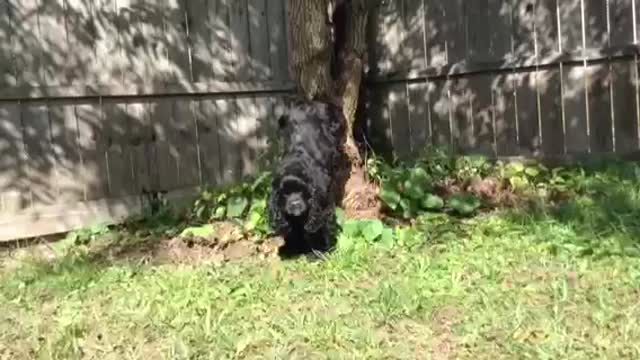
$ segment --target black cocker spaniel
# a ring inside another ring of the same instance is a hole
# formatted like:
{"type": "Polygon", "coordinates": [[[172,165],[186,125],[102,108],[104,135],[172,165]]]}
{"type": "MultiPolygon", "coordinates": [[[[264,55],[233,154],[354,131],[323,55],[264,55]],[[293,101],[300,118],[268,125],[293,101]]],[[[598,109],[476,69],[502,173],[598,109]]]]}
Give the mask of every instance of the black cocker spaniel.
{"type": "Polygon", "coordinates": [[[345,127],[342,111],[338,106],[320,101],[297,100],[292,103],[287,113],[278,119],[279,133],[284,149],[280,162],[274,173],[271,192],[269,198],[269,222],[274,231],[285,239],[285,244],[281,249],[281,255],[292,255],[330,251],[334,247],[337,229],[335,206],[336,202],[333,186],[337,162],[341,155],[340,149],[345,127]]]}

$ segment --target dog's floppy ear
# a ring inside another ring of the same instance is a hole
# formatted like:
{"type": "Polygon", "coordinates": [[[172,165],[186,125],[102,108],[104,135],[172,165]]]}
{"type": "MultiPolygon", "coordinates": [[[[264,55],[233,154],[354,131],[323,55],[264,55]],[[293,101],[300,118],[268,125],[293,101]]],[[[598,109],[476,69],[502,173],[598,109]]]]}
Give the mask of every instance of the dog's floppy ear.
{"type": "Polygon", "coordinates": [[[277,193],[281,190],[273,188],[269,196],[268,205],[268,212],[267,210],[268,220],[269,224],[273,230],[279,233],[284,231],[288,231],[289,226],[278,205],[277,200],[277,193]]]}
{"type": "Polygon", "coordinates": [[[314,188],[313,191],[314,192],[310,198],[309,210],[308,217],[307,221],[304,227],[306,231],[310,233],[314,233],[318,231],[322,226],[326,225],[328,219],[333,209],[325,200],[326,198],[326,194],[320,194],[318,189],[314,188]]]}

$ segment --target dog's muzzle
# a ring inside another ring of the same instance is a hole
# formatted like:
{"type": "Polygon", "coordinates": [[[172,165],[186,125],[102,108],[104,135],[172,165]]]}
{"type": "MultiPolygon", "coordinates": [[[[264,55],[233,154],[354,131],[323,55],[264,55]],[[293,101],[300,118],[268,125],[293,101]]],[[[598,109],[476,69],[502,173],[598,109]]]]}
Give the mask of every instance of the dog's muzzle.
{"type": "Polygon", "coordinates": [[[301,193],[293,193],[286,196],[285,208],[285,212],[290,215],[295,217],[300,216],[307,210],[307,205],[301,193]]]}

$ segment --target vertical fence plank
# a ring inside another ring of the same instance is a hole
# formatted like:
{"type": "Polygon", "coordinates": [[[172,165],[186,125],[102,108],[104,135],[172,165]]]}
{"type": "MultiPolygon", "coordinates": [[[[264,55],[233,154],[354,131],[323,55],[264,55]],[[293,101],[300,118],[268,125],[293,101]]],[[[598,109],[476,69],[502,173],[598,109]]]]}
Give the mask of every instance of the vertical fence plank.
{"type": "Polygon", "coordinates": [[[272,103],[269,97],[265,96],[255,96],[254,101],[255,106],[254,113],[254,117],[256,120],[256,141],[256,167],[261,170],[267,170],[266,166],[273,160],[273,153],[271,145],[272,140],[271,137],[274,136],[275,129],[273,125],[275,125],[272,110],[272,103]]]}
{"type": "Polygon", "coordinates": [[[37,12],[37,19],[39,30],[39,35],[41,62],[41,68],[46,86],[59,86],[66,83],[65,74],[68,70],[72,72],[72,66],[79,66],[78,57],[72,54],[67,40],[65,28],[65,11],[64,7],[65,3],[61,1],[42,1],[38,3],[37,12]]]}
{"type": "Polygon", "coordinates": [[[188,88],[193,79],[193,75],[190,60],[190,48],[188,42],[190,35],[191,27],[193,23],[189,16],[188,7],[193,0],[169,0],[165,6],[159,8],[164,11],[163,19],[164,23],[164,43],[166,47],[168,66],[168,80],[174,88],[184,89],[188,88]]]}
{"type": "Polygon", "coordinates": [[[95,61],[92,68],[90,80],[95,84],[103,86],[110,84],[118,83],[122,81],[121,63],[123,59],[119,42],[118,15],[115,0],[98,0],[94,2],[95,48],[95,61]]]}
{"type": "Polygon", "coordinates": [[[536,19],[535,6],[535,2],[530,2],[513,0],[513,19],[512,28],[514,57],[519,64],[524,65],[529,65],[534,62],[535,54],[535,25],[536,19]]]}
{"type": "Polygon", "coordinates": [[[118,0],[119,30],[120,46],[123,58],[123,81],[127,84],[134,84],[158,87],[162,81],[167,80],[161,70],[166,67],[167,61],[164,41],[160,41],[163,37],[163,11],[157,4],[140,0],[118,0]]]}
{"type": "Polygon", "coordinates": [[[638,0],[617,0],[615,1],[608,1],[610,18],[610,40],[612,46],[622,46],[634,43],[633,2],[638,0]]]}
{"type": "Polygon", "coordinates": [[[84,199],[88,201],[102,199],[108,196],[109,182],[109,178],[107,160],[108,135],[106,131],[106,124],[102,121],[100,104],[91,102],[75,105],[75,112],[78,130],[78,145],[81,161],[81,182],[84,186],[84,199]]]}
{"type": "Polygon", "coordinates": [[[72,103],[67,103],[63,104],[52,104],[49,108],[50,127],[51,131],[52,153],[55,160],[55,175],[53,179],[53,184],[56,190],[56,201],[62,203],[73,203],[84,199],[84,185],[82,182],[84,176],[77,141],[78,135],[75,108],[72,103]]]}
{"type": "Polygon", "coordinates": [[[412,137],[412,131],[409,119],[407,92],[407,88],[405,83],[398,83],[390,86],[388,96],[388,104],[392,137],[392,142],[395,156],[399,159],[406,160],[412,154],[413,145],[411,141],[412,137]]]}
{"type": "Polygon", "coordinates": [[[493,112],[493,103],[491,87],[491,75],[478,75],[469,78],[469,91],[471,111],[471,118],[473,131],[471,149],[475,153],[482,154],[488,156],[494,156],[496,147],[495,142],[495,134],[493,112]]]}
{"type": "Polygon", "coordinates": [[[613,152],[613,121],[611,103],[611,77],[609,65],[595,65],[588,68],[587,84],[588,108],[591,129],[590,146],[593,153],[613,152]]]}
{"type": "Polygon", "coordinates": [[[467,2],[463,0],[451,0],[445,2],[445,29],[444,27],[445,42],[447,46],[447,64],[453,64],[463,60],[466,56],[468,47],[467,38],[467,33],[465,13],[465,6],[468,6],[467,2]]]}
{"type": "Polygon", "coordinates": [[[251,65],[250,59],[251,51],[249,28],[248,9],[248,0],[233,0],[230,5],[230,22],[231,40],[231,49],[232,62],[234,69],[234,80],[252,80],[255,76],[255,72],[251,65]]]}
{"type": "Polygon", "coordinates": [[[48,109],[47,104],[42,102],[23,104],[21,117],[23,129],[25,146],[27,157],[27,168],[26,178],[30,186],[32,206],[36,207],[44,205],[50,205],[54,203],[56,197],[55,190],[55,184],[52,180],[55,175],[55,159],[52,152],[51,136],[48,109]]]}
{"type": "Polygon", "coordinates": [[[269,1],[267,5],[267,11],[268,17],[267,21],[269,32],[269,43],[270,63],[272,79],[282,81],[289,79],[288,70],[287,37],[286,35],[285,20],[286,20],[285,5],[286,0],[278,0],[276,1],[269,1]]]}
{"type": "MultiPolygon", "coordinates": [[[[581,4],[584,0],[559,0],[558,8],[559,12],[559,19],[561,26],[561,40],[562,52],[567,53],[582,54],[583,47],[582,26],[582,8],[581,4]]],[[[549,6],[553,6],[551,3],[549,6]]]]}
{"type": "Polygon", "coordinates": [[[213,52],[213,43],[212,35],[214,23],[216,20],[216,7],[214,1],[201,0],[193,1],[185,1],[189,27],[189,38],[191,53],[192,71],[193,81],[197,83],[206,83],[213,80],[213,62],[216,56],[213,52]]]}
{"type": "Polygon", "coordinates": [[[221,179],[223,183],[228,183],[239,180],[242,175],[241,171],[242,163],[242,157],[238,148],[238,128],[237,123],[238,116],[235,99],[223,99],[219,98],[214,100],[215,117],[217,120],[217,128],[215,129],[219,135],[221,167],[221,179]]]}
{"type": "Polygon", "coordinates": [[[375,45],[373,58],[377,67],[377,71],[382,74],[403,70],[401,66],[403,62],[401,58],[400,48],[404,38],[404,32],[402,20],[402,1],[388,1],[386,2],[379,2],[376,8],[377,16],[373,17],[378,20],[375,26],[375,39],[371,39],[375,45]]]}
{"type": "Polygon", "coordinates": [[[388,101],[390,94],[390,87],[382,84],[378,84],[370,90],[369,103],[367,126],[367,131],[370,142],[373,148],[377,151],[379,155],[386,157],[393,156],[394,152],[392,133],[392,126],[389,112],[388,101]]]}
{"type": "Polygon", "coordinates": [[[3,0],[0,4],[0,86],[14,86],[16,85],[14,57],[13,50],[14,52],[13,44],[15,40],[14,28],[12,25],[11,12],[12,8],[9,2],[3,0]]]}
{"type": "Polygon", "coordinates": [[[256,149],[258,145],[258,125],[256,119],[256,105],[252,97],[244,96],[238,96],[235,101],[236,115],[237,113],[235,128],[236,129],[234,139],[236,144],[235,148],[240,154],[236,168],[239,174],[244,177],[255,173],[256,169],[256,164],[257,154],[256,149]]]}
{"type": "Polygon", "coordinates": [[[445,10],[445,2],[439,2],[423,0],[425,7],[425,16],[424,20],[425,26],[425,48],[427,60],[427,66],[432,67],[440,67],[446,65],[447,61],[447,45],[446,30],[449,25],[446,21],[445,10]]]}
{"type": "Polygon", "coordinates": [[[242,69],[236,67],[233,54],[234,46],[231,39],[232,30],[231,25],[231,3],[237,3],[232,0],[208,0],[215,4],[215,17],[212,21],[212,39],[214,59],[214,73],[217,79],[229,80],[234,79],[236,72],[242,69]]]}
{"type": "Polygon", "coordinates": [[[452,130],[453,144],[455,151],[466,153],[472,150],[474,142],[474,131],[471,104],[471,92],[469,86],[469,78],[456,78],[449,80],[450,102],[450,109],[452,130]]]}
{"type": "Polygon", "coordinates": [[[130,143],[128,137],[129,132],[133,125],[128,119],[126,112],[126,104],[110,100],[106,100],[103,104],[103,115],[102,120],[106,127],[106,131],[108,138],[108,148],[107,152],[108,158],[109,180],[109,193],[110,197],[117,198],[136,194],[135,179],[133,172],[132,152],[130,143]]]}
{"type": "Polygon", "coordinates": [[[157,163],[157,168],[151,172],[158,178],[158,190],[163,191],[169,191],[179,188],[179,178],[178,159],[179,145],[174,141],[175,137],[174,118],[172,112],[172,101],[167,99],[156,99],[149,104],[151,120],[154,128],[155,144],[155,159],[157,163]]]}
{"type": "Polygon", "coordinates": [[[429,83],[429,95],[430,117],[432,129],[432,135],[433,145],[440,147],[450,147],[452,144],[452,135],[450,109],[449,83],[442,79],[429,83]]]}
{"type": "Polygon", "coordinates": [[[518,131],[519,153],[525,156],[539,155],[541,143],[537,109],[537,93],[536,78],[537,76],[535,71],[523,72],[514,74],[515,91],[516,99],[516,108],[518,131]]]}
{"type": "Polygon", "coordinates": [[[562,101],[562,73],[560,68],[545,70],[539,70],[536,74],[536,87],[538,99],[538,114],[541,131],[542,151],[545,156],[562,156],[565,152],[565,125],[563,124],[562,101]]]}
{"type": "Polygon", "coordinates": [[[265,81],[272,77],[270,65],[269,30],[267,20],[267,2],[264,0],[249,0],[247,5],[248,7],[248,16],[250,39],[250,56],[251,66],[255,75],[256,80],[265,81]]]}
{"type": "Polygon", "coordinates": [[[594,0],[584,0],[584,17],[585,21],[584,25],[585,29],[585,43],[587,49],[599,49],[604,48],[609,45],[608,20],[608,11],[607,6],[610,1],[594,0]]]}
{"type": "Polygon", "coordinates": [[[60,24],[66,27],[66,40],[67,44],[65,52],[67,56],[62,58],[64,70],[63,77],[63,84],[90,84],[89,77],[91,74],[91,68],[94,61],[96,34],[96,20],[93,13],[93,3],[80,0],[66,0],[64,10],[64,22],[60,24]]]}
{"type": "Polygon", "coordinates": [[[23,128],[20,119],[20,108],[18,104],[13,103],[11,104],[0,104],[0,214],[13,214],[25,209],[28,205],[28,193],[30,185],[25,173],[26,157],[23,138],[23,128]]]}
{"type": "Polygon", "coordinates": [[[468,42],[467,59],[475,61],[485,61],[489,60],[491,47],[490,28],[496,19],[489,19],[489,0],[477,0],[472,2],[465,2],[467,10],[466,22],[468,38],[468,42]]]}
{"type": "Polygon", "coordinates": [[[45,83],[42,71],[42,48],[39,40],[38,11],[38,0],[17,0],[9,4],[13,5],[10,9],[11,26],[15,28],[13,46],[13,53],[16,58],[16,73],[19,85],[34,87],[44,85],[45,83]]]}
{"type": "Polygon", "coordinates": [[[411,133],[412,155],[420,155],[425,149],[431,138],[429,122],[428,101],[428,85],[423,82],[417,83],[408,84],[408,97],[409,101],[408,116],[410,127],[412,131],[411,133]]]}
{"type": "Polygon", "coordinates": [[[210,99],[207,99],[194,103],[194,114],[199,136],[199,144],[198,144],[202,176],[204,184],[211,186],[221,185],[223,182],[222,165],[221,161],[222,157],[222,153],[220,137],[220,128],[218,124],[218,112],[216,108],[216,102],[210,99]]]}
{"type": "Polygon", "coordinates": [[[636,104],[636,88],[634,83],[636,75],[635,63],[632,61],[621,61],[612,64],[612,74],[613,104],[615,124],[615,144],[616,152],[623,154],[638,150],[638,124],[636,104]]]}
{"type": "Polygon", "coordinates": [[[153,136],[150,124],[149,104],[145,102],[132,101],[127,103],[126,108],[126,118],[131,124],[128,140],[132,148],[132,164],[133,174],[135,181],[135,194],[140,194],[144,191],[149,191],[156,187],[156,183],[157,179],[151,177],[150,170],[157,165],[152,160],[150,156],[150,149],[151,139],[153,136]]]}
{"type": "Polygon", "coordinates": [[[489,39],[490,43],[489,48],[489,53],[492,59],[495,60],[505,59],[512,51],[512,1],[496,0],[488,0],[488,19],[489,39]]]}
{"type": "Polygon", "coordinates": [[[400,53],[401,57],[407,59],[405,67],[412,71],[418,71],[426,68],[426,60],[424,36],[425,6],[424,2],[419,0],[402,0],[402,15],[404,38],[400,53]]]}
{"type": "Polygon", "coordinates": [[[564,0],[536,0],[535,11],[535,35],[537,51],[536,56],[538,65],[539,64],[548,62],[558,56],[559,52],[558,35],[559,31],[558,26],[558,5],[557,1],[562,1],[564,4],[564,0]]]}
{"type": "Polygon", "coordinates": [[[518,154],[518,129],[516,109],[515,88],[515,76],[512,74],[502,74],[494,77],[492,86],[494,117],[496,144],[496,154],[499,156],[513,156],[518,154]]]}
{"type": "Polygon", "coordinates": [[[177,163],[178,175],[178,186],[182,188],[196,187],[199,183],[197,143],[196,125],[193,115],[191,103],[192,99],[178,98],[173,103],[172,120],[170,130],[178,151],[177,163]]]}
{"type": "Polygon", "coordinates": [[[582,64],[578,66],[564,66],[562,70],[562,98],[564,111],[565,137],[566,148],[568,153],[581,153],[589,151],[588,124],[585,84],[586,78],[585,68],[582,64]]]}

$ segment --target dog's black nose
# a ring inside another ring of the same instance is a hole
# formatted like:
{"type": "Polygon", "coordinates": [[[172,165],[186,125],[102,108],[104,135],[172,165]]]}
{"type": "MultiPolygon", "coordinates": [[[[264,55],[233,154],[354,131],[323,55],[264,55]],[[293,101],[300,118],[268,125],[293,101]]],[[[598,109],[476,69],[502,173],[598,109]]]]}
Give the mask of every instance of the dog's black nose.
{"type": "Polygon", "coordinates": [[[303,198],[301,194],[295,193],[288,196],[286,200],[285,209],[286,213],[293,216],[300,216],[306,211],[307,207],[306,203],[303,198]]]}

